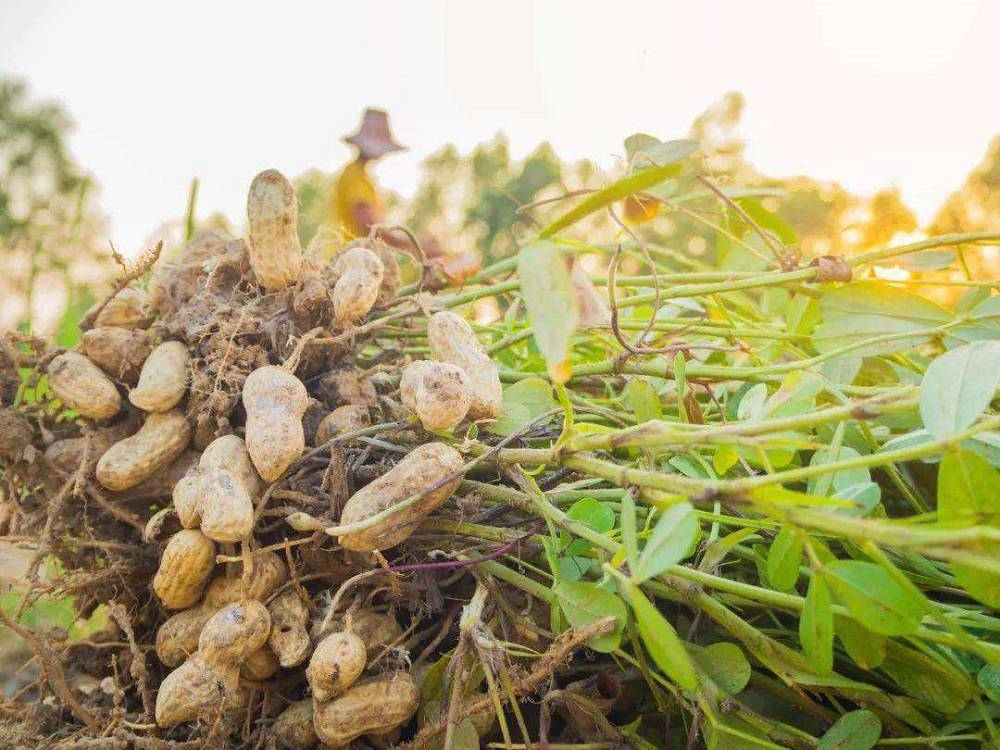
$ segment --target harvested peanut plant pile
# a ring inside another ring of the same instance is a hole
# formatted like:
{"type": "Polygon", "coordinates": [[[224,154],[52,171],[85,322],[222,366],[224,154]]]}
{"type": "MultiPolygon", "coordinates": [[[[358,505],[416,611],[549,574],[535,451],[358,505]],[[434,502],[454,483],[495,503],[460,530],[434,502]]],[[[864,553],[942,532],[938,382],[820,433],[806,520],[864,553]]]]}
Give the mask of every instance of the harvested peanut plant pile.
{"type": "Polygon", "coordinates": [[[0,445],[4,540],[35,550],[20,610],[2,614],[4,624],[30,644],[41,678],[1,704],[0,746],[96,749],[385,747],[738,748],[1000,747],[1000,418],[992,407],[1000,381],[1000,308],[996,282],[967,281],[955,307],[940,307],[910,288],[874,279],[875,265],[937,247],[975,253],[998,234],[950,236],[843,258],[801,259],[682,159],[690,148],[663,143],[625,178],[580,200],[512,258],[480,271],[457,290],[418,250],[401,254],[371,239],[333,248],[299,247],[294,191],[280,172],[262,171],[249,189],[247,239],[204,234],[169,261],[155,252],[124,272],[112,295],[83,320],[81,344],[67,352],[12,332],[0,351],[0,445]],[[721,270],[649,243],[626,226],[613,246],[561,239],[575,222],[635,194],[717,225],[731,255],[721,270]],[[104,615],[105,627],[82,641],[20,624],[22,610],[42,597],[72,597],[79,618],[104,615]],[[574,262],[585,255],[608,272],[590,277],[574,262]]]}

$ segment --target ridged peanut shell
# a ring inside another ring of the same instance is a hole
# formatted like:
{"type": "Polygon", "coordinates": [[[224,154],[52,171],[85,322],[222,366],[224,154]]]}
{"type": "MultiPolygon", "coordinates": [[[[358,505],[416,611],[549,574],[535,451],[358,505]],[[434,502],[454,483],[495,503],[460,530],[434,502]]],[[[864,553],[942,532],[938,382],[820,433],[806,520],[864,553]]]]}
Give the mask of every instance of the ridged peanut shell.
{"type": "Polygon", "coordinates": [[[360,637],[364,643],[371,657],[377,656],[385,649],[399,642],[403,635],[403,631],[395,617],[388,614],[369,610],[361,610],[352,614],[350,626],[351,631],[360,637]]]}
{"type": "Polygon", "coordinates": [[[266,608],[260,601],[248,600],[227,605],[216,612],[206,623],[200,635],[198,652],[208,662],[221,664],[232,663],[241,664],[250,654],[264,646],[270,632],[270,616],[266,608]]]}
{"type": "Polygon", "coordinates": [[[218,437],[209,444],[202,453],[199,466],[203,469],[223,468],[233,472],[240,479],[250,497],[255,499],[259,497],[263,489],[263,485],[250,456],[244,440],[236,435],[231,434],[218,437]]]}
{"type": "Polygon", "coordinates": [[[199,637],[205,624],[216,611],[201,604],[176,613],[164,622],[157,631],[155,649],[159,659],[165,666],[176,667],[197,651],[199,637]]]}
{"type": "Polygon", "coordinates": [[[281,666],[285,668],[290,668],[302,663],[310,656],[312,646],[308,631],[309,611],[295,590],[288,590],[276,597],[268,606],[272,624],[268,644],[277,657],[281,666]]]}
{"type": "Polygon", "coordinates": [[[304,699],[291,704],[278,716],[271,728],[280,750],[311,750],[319,742],[313,723],[313,699],[304,699]]]}
{"type": "Polygon", "coordinates": [[[94,328],[102,327],[145,328],[152,324],[153,316],[149,295],[144,290],[128,287],[118,292],[101,310],[94,322],[94,328]]]}
{"type": "Polygon", "coordinates": [[[186,449],[181,452],[179,456],[151,476],[140,483],[124,491],[115,493],[113,497],[116,501],[125,501],[135,499],[148,499],[169,498],[177,482],[185,476],[192,470],[196,468],[200,455],[194,450],[186,449]]]}
{"type": "Polygon", "coordinates": [[[419,360],[409,364],[403,371],[400,382],[400,397],[403,405],[415,413],[425,428],[435,432],[453,430],[466,416],[472,401],[472,384],[463,369],[451,363],[419,360]]]}
{"type": "Polygon", "coordinates": [[[266,645],[250,654],[242,664],[240,674],[242,678],[255,681],[263,681],[268,679],[280,669],[280,664],[276,655],[270,647],[266,645]]]}
{"type": "Polygon", "coordinates": [[[179,667],[166,676],[161,683],[158,690],[155,709],[155,719],[158,726],[167,729],[180,723],[193,720],[206,713],[224,708],[239,688],[239,668],[238,664],[219,665],[208,662],[197,652],[179,667]]]}
{"type": "Polygon", "coordinates": [[[165,607],[169,609],[183,609],[191,606],[199,600],[215,565],[215,543],[197,529],[184,529],[171,537],[162,554],[159,567],[153,579],[153,589],[165,607]]]}
{"type": "Polygon", "coordinates": [[[494,418],[499,412],[502,404],[502,388],[497,367],[487,355],[468,322],[450,311],[441,311],[432,315],[427,324],[427,337],[433,359],[442,362],[448,362],[461,368],[469,378],[472,390],[472,398],[468,416],[472,419],[494,418]]]}
{"type": "Polygon", "coordinates": [[[247,416],[245,433],[247,449],[260,476],[267,482],[275,481],[292,462],[300,456],[305,445],[302,417],[308,405],[308,395],[305,387],[299,379],[283,368],[269,365],[255,370],[247,377],[241,394],[247,416]]]}
{"type": "Polygon", "coordinates": [[[87,357],[113,378],[129,384],[135,384],[138,379],[142,366],[152,350],[149,334],[143,330],[106,326],[85,331],[81,340],[82,348],[87,357]]]}
{"type": "MultiPolygon", "coordinates": [[[[205,591],[201,604],[178,613],[174,615],[161,625],[157,633],[156,650],[161,662],[168,666],[177,666],[198,649],[199,638],[206,622],[221,608],[244,599],[242,578],[219,575],[212,579],[205,591]]],[[[254,556],[255,564],[245,598],[263,601],[287,579],[286,566],[274,552],[254,556]]]]}
{"type": "Polygon", "coordinates": [[[302,266],[302,251],[297,232],[297,201],[294,189],[290,182],[278,170],[268,169],[256,175],[251,184],[248,195],[247,208],[249,235],[249,256],[251,265],[259,283],[266,289],[271,291],[282,289],[296,282],[300,275],[302,266]]]}
{"type": "Polygon", "coordinates": [[[229,543],[248,539],[253,530],[254,520],[254,506],[243,484],[237,477],[235,473],[221,468],[217,468],[201,473],[199,485],[201,493],[200,518],[200,529],[209,537],[218,542],[229,543]]]}
{"type": "MultiPolygon", "coordinates": [[[[445,477],[459,471],[463,465],[462,456],[457,450],[442,443],[429,443],[414,449],[388,472],[371,482],[352,496],[345,505],[339,523],[345,525],[365,520],[400,503],[410,497],[433,486],[445,477]]],[[[438,488],[424,494],[408,507],[400,508],[369,528],[341,535],[338,542],[347,549],[357,551],[369,551],[393,547],[409,537],[423,518],[446,501],[462,481],[460,476],[438,488]]]]}
{"type": "Polygon", "coordinates": [[[367,652],[363,642],[354,632],[336,632],[329,635],[317,644],[306,670],[306,676],[316,701],[328,701],[347,690],[360,676],[366,666],[367,652]]]}
{"type": "Polygon", "coordinates": [[[173,506],[183,528],[198,528],[201,522],[202,496],[202,485],[204,476],[200,469],[196,467],[190,471],[175,484],[172,495],[173,506]]]}
{"type": "Polygon", "coordinates": [[[333,264],[333,274],[338,278],[331,293],[335,319],[342,326],[352,325],[366,315],[374,306],[378,298],[384,274],[384,264],[376,254],[364,247],[353,247],[339,255],[333,264]]]}
{"type": "Polygon", "coordinates": [[[127,421],[107,428],[92,431],[88,435],[55,441],[45,450],[44,457],[47,465],[65,474],[70,474],[78,470],[86,455],[87,461],[83,471],[88,475],[92,473],[101,457],[116,443],[128,437],[136,426],[127,421]],[[86,453],[88,439],[90,443],[89,454],[86,453]]]}
{"type": "Polygon", "coordinates": [[[279,556],[273,552],[254,555],[254,563],[247,590],[243,590],[242,577],[219,576],[212,580],[205,593],[204,600],[205,605],[214,610],[246,598],[261,601],[266,600],[272,592],[287,580],[287,569],[279,556]]]}
{"type": "Polygon", "coordinates": [[[390,733],[408,722],[419,706],[419,691],[411,676],[405,672],[397,671],[356,683],[343,696],[325,703],[317,703],[314,707],[314,727],[320,740],[334,747],[344,745],[362,735],[381,735],[390,733]]]}
{"type": "Polygon", "coordinates": [[[182,453],[189,443],[191,430],[189,424],[180,410],[174,410],[164,413],[150,413],[137,433],[113,445],[97,462],[96,473],[98,481],[109,490],[122,491],[136,486],[173,461],[182,453]]]}
{"type": "Polygon", "coordinates": [[[166,412],[178,404],[183,397],[188,385],[190,355],[185,344],[178,341],[168,341],[157,346],[144,362],[140,375],[138,385],[129,393],[129,399],[133,405],[147,412],[166,412]]]}
{"type": "Polygon", "coordinates": [[[371,425],[368,408],[364,405],[354,404],[347,404],[338,407],[324,417],[319,424],[316,431],[315,445],[321,445],[340,435],[367,427],[371,425]]]}
{"type": "Polygon", "coordinates": [[[77,411],[82,416],[93,419],[107,419],[118,413],[121,408],[121,398],[115,385],[101,369],[85,356],[76,352],[68,351],[54,358],[47,368],[49,389],[66,406],[77,411]]]}

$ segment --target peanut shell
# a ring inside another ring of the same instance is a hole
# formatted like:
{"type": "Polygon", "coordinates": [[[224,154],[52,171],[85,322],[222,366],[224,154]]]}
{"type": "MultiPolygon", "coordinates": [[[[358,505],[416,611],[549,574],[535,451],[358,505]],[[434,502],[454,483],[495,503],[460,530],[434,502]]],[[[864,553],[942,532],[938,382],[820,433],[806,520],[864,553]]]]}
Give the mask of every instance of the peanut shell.
{"type": "Polygon", "coordinates": [[[47,369],[49,387],[55,396],[67,407],[75,410],[82,416],[93,419],[109,419],[121,410],[121,398],[115,385],[101,369],[85,356],[76,352],[68,351],[54,358],[47,369]]]}
{"type": "Polygon", "coordinates": [[[185,529],[172,536],[165,549],[161,558],[159,567],[153,579],[153,589],[165,607],[169,609],[184,609],[196,603],[200,598],[215,565],[215,544],[206,536],[197,530],[185,529]]]}
{"type": "Polygon", "coordinates": [[[313,699],[304,699],[291,704],[278,716],[273,725],[272,731],[279,747],[283,750],[310,750],[316,746],[319,741],[313,725],[313,699]]]}
{"type": "Polygon", "coordinates": [[[265,606],[257,600],[248,600],[227,605],[216,612],[206,623],[200,634],[198,653],[207,662],[213,664],[241,664],[255,651],[262,648],[266,642],[270,631],[270,616],[265,606]]]}
{"type": "Polygon", "coordinates": [[[465,418],[471,404],[473,395],[470,380],[461,368],[450,363],[420,360],[411,363],[404,369],[400,382],[400,395],[403,405],[415,413],[425,428],[435,432],[449,431],[458,425],[465,418]]]}
{"type": "Polygon", "coordinates": [[[499,413],[502,403],[502,389],[497,366],[486,353],[469,324],[462,318],[448,311],[441,311],[432,315],[428,322],[427,337],[433,359],[442,362],[448,362],[461,368],[469,377],[472,388],[472,399],[469,410],[469,417],[473,419],[494,418],[499,413]]]}
{"type": "Polygon", "coordinates": [[[351,632],[337,632],[329,635],[317,644],[306,670],[306,675],[316,701],[329,701],[346,690],[358,679],[365,667],[367,656],[365,645],[357,635],[351,632]]]}
{"type": "Polygon", "coordinates": [[[321,445],[339,435],[367,427],[371,425],[368,408],[364,405],[352,404],[346,404],[336,408],[323,418],[316,430],[315,445],[321,445]]]}
{"type": "Polygon", "coordinates": [[[390,733],[407,723],[416,711],[419,704],[419,691],[411,676],[405,672],[397,671],[366,680],[354,685],[343,695],[329,702],[317,702],[314,707],[314,727],[320,740],[335,747],[344,745],[362,735],[381,735],[390,733]]]}
{"type": "Polygon", "coordinates": [[[106,488],[113,491],[122,491],[135,486],[147,479],[163,467],[174,461],[186,448],[190,439],[191,428],[182,412],[176,409],[168,412],[149,414],[140,430],[134,435],[120,441],[107,450],[98,462],[96,468],[97,479],[106,488]]]}
{"type": "Polygon", "coordinates": [[[101,310],[94,322],[94,328],[102,327],[139,328],[147,328],[153,320],[153,315],[149,295],[144,290],[128,287],[118,292],[101,310]]]}
{"type": "Polygon", "coordinates": [[[279,171],[270,169],[256,175],[250,187],[247,202],[247,209],[249,232],[249,256],[251,265],[259,283],[269,291],[280,290],[296,282],[300,275],[302,264],[302,251],[297,232],[297,202],[293,186],[279,171]]]}
{"type": "Polygon", "coordinates": [[[84,332],[81,342],[82,348],[87,357],[111,377],[131,385],[137,383],[142,365],[152,350],[149,334],[143,330],[107,326],[92,329],[84,332]]]}
{"type": "Polygon", "coordinates": [[[383,263],[376,254],[364,247],[353,247],[338,255],[333,265],[333,274],[338,278],[331,293],[335,319],[342,326],[353,325],[371,310],[378,298],[385,270],[383,263]]]}
{"type": "Polygon", "coordinates": [[[296,591],[289,590],[282,593],[267,606],[271,616],[272,626],[268,641],[270,648],[276,654],[281,667],[290,668],[303,663],[310,654],[312,647],[307,628],[309,619],[309,612],[296,591]]]}
{"type": "Polygon", "coordinates": [[[185,344],[178,341],[169,341],[161,344],[154,349],[143,365],[138,384],[129,394],[129,399],[135,406],[148,412],[166,412],[178,404],[183,397],[188,385],[190,355],[185,344]]]}
{"type": "MultiPolygon", "coordinates": [[[[439,480],[460,470],[463,464],[461,453],[442,443],[429,443],[414,449],[387,473],[376,479],[354,494],[345,505],[340,520],[340,525],[346,525],[367,519],[436,484],[439,480]]],[[[341,535],[338,542],[347,549],[357,551],[369,551],[393,547],[409,537],[423,518],[446,501],[462,481],[459,476],[443,486],[422,495],[413,504],[387,516],[372,527],[341,535]]]]}
{"type": "Polygon", "coordinates": [[[265,366],[252,371],[244,383],[242,397],[247,416],[245,435],[247,448],[259,475],[267,482],[275,481],[293,461],[301,455],[305,445],[302,417],[308,404],[308,396],[305,387],[300,380],[283,368],[275,366],[265,366]]]}

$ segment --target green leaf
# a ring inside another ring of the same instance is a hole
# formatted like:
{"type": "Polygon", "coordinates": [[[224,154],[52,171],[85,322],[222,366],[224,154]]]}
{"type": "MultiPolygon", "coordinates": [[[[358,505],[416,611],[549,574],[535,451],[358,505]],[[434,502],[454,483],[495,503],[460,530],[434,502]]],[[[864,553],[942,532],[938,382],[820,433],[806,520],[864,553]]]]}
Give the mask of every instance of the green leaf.
{"type": "Polygon", "coordinates": [[[886,637],[873,632],[862,625],[847,617],[835,617],[835,630],[837,635],[851,659],[861,668],[868,670],[878,667],[884,660],[886,656],[886,637]]]}
{"type": "MultiPolygon", "coordinates": [[[[946,345],[950,348],[974,341],[985,340],[1000,340],[1000,295],[995,295],[978,302],[968,313],[973,320],[969,323],[961,325],[949,330],[945,338],[946,345]]],[[[956,311],[963,312],[956,307],[956,311]]]]}
{"type": "Polygon", "coordinates": [[[690,647],[695,664],[726,696],[734,696],[745,688],[751,678],[751,666],[742,650],[737,644],[729,642],[719,642],[706,647],[690,647]]]}
{"type": "Polygon", "coordinates": [[[656,665],[671,679],[684,689],[694,691],[697,687],[697,677],[690,656],[671,625],[635,584],[630,583],[625,585],[626,593],[634,613],[639,632],[646,649],[656,665]]]}
{"type": "Polygon", "coordinates": [[[617,649],[620,644],[622,631],[627,621],[627,612],[624,602],[617,594],[590,582],[576,581],[562,581],[553,588],[564,614],[571,625],[576,628],[584,627],[601,618],[612,616],[618,621],[614,630],[610,633],[595,637],[588,641],[588,646],[599,652],[607,653],[617,649]]]}
{"type": "MultiPolygon", "coordinates": [[[[852,469],[845,469],[834,473],[832,479],[832,486],[835,491],[854,485],[871,481],[870,470],[865,466],[852,469]]],[[[810,466],[817,466],[846,460],[860,458],[859,452],[851,447],[842,445],[839,450],[825,449],[816,451],[812,456],[809,463],[810,466]]],[[[819,478],[811,478],[807,484],[807,491],[814,494],[821,482],[819,478]]]]}
{"type": "Polygon", "coordinates": [[[811,578],[804,606],[799,623],[799,637],[804,652],[809,659],[811,665],[818,674],[829,674],[833,668],[833,646],[834,624],[829,591],[823,576],[815,573],[811,578]]]}
{"type": "Polygon", "coordinates": [[[897,683],[904,693],[931,706],[935,710],[948,716],[961,711],[978,691],[972,680],[940,658],[933,658],[925,653],[891,640],[887,643],[887,658],[880,667],[897,683]]]}
{"type": "Polygon", "coordinates": [[[879,485],[871,481],[865,481],[842,488],[833,493],[833,499],[849,501],[854,507],[836,509],[839,514],[854,517],[863,517],[869,514],[878,504],[881,498],[881,489],[879,485]]]}
{"type": "Polygon", "coordinates": [[[919,625],[923,614],[921,605],[884,570],[873,563],[854,560],[839,560],[823,566],[822,573],[837,599],[847,608],[852,617],[874,632],[890,636],[906,635],[915,631],[919,625]]]}
{"type": "Polygon", "coordinates": [[[828,360],[821,363],[819,368],[822,375],[833,383],[844,385],[848,385],[852,383],[862,368],[863,358],[846,355],[828,360]]]}
{"type": "Polygon", "coordinates": [[[641,554],[633,575],[637,583],[656,577],[669,567],[679,562],[688,555],[699,530],[698,520],[692,505],[685,500],[671,506],[661,514],[641,554]]]}
{"type": "Polygon", "coordinates": [[[939,326],[950,321],[953,316],[948,310],[921,296],[876,280],[866,280],[849,284],[826,292],[819,302],[823,321],[815,330],[812,337],[814,347],[822,353],[855,343],[860,339],[885,334],[914,332],[913,336],[884,342],[850,353],[854,356],[891,353],[912,347],[928,339],[928,334],[920,333],[928,328],[939,326]]]}
{"type": "Polygon", "coordinates": [[[577,327],[579,314],[575,295],[568,268],[559,248],[553,242],[537,241],[525,247],[518,256],[518,273],[522,293],[532,326],[535,340],[546,362],[549,375],[558,382],[564,382],[570,375],[568,359],[571,339],[577,327]]]}
{"type": "Polygon", "coordinates": [[[625,140],[626,151],[628,158],[636,160],[635,172],[648,168],[652,165],[661,166],[677,162],[695,152],[699,144],[693,140],[684,139],[662,142],[657,139],[637,134],[625,140]],[[640,143],[637,137],[649,139],[640,143]]]}
{"type": "Polygon", "coordinates": [[[792,588],[798,579],[803,547],[803,540],[800,534],[792,527],[785,525],[781,529],[771,544],[768,555],[767,567],[768,579],[773,587],[780,590],[787,590],[792,588]]]}
{"type": "Polygon", "coordinates": [[[553,397],[552,388],[548,381],[538,377],[531,377],[520,381],[504,389],[501,410],[496,421],[486,425],[486,429],[491,433],[502,436],[509,435],[545,412],[555,408],[556,403],[553,397]]]}
{"type": "Polygon", "coordinates": [[[583,498],[572,505],[567,512],[568,518],[584,523],[597,532],[604,534],[614,528],[615,520],[615,513],[611,506],[591,498],[583,498]]]}
{"type": "Polygon", "coordinates": [[[854,508],[853,503],[845,500],[840,500],[818,495],[813,495],[788,489],[778,484],[774,484],[752,489],[748,494],[756,500],[781,506],[806,506],[844,508],[854,508]]]}
{"type": "MultiPolygon", "coordinates": [[[[615,527],[615,514],[610,505],[598,501],[592,498],[585,498],[576,502],[567,512],[567,516],[586,525],[598,533],[606,534],[615,527]]],[[[571,539],[569,532],[563,531],[560,535],[562,545],[568,555],[584,555],[594,546],[584,539],[576,538],[571,539]]]]}
{"type": "Polygon", "coordinates": [[[539,238],[543,240],[550,238],[563,229],[574,224],[587,216],[637,192],[644,191],[662,181],[681,173],[681,165],[674,163],[650,168],[621,179],[584,199],[572,209],[548,226],[540,233],[539,238]]]}
{"type": "Polygon", "coordinates": [[[621,504],[620,521],[622,540],[626,553],[626,559],[631,570],[637,566],[639,554],[636,525],[636,512],[634,499],[630,491],[623,491],[621,497],[621,504]]]}
{"type": "MultiPolygon", "coordinates": [[[[992,608],[1000,608],[1000,577],[994,568],[981,567],[971,562],[951,562],[951,569],[961,586],[974,598],[992,608]]],[[[986,560],[992,562],[1000,558],[1000,542],[993,542],[986,540],[967,542],[963,545],[963,552],[979,555],[986,560]]]]}
{"type": "Polygon", "coordinates": [[[1000,473],[983,458],[977,454],[967,450],[951,450],[946,453],[939,466],[937,492],[939,521],[967,526],[979,523],[1000,524],[1000,473]]]}
{"type": "Polygon", "coordinates": [[[893,259],[892,264],[900,266],[908,270],[920,272],[946,269],[954,263],[956,256],[954,250],[928,250],[921,252],[910,254],[893,259]]]}
{"type": "Polygon", "coordinates": [[[880,738],[882,730],[882,724],[879,718],[869,710],[858,710],[843,715],[823,736],[818,745],[817,750],[870,750],[880,738]]]}
{"type": "Polygon", "coordinates": [[[738,463],[740,456],[736,449],[729,445],[721,445],[716,448],[712,461],[712,465],[717,475],[721,476],[738,463]]]}
{"type": "Polygon", "coordinates": [[[989,699],[1000,704],[1000,666],[994,665],[984,665],[977,674],[977,682],[989,699]]]}
{"type": "Polygon", "coordinates": [[[933,361],[927,369],[922,380],[919,406],[924,424],[929,432],[940,438],[971,426],[988,406],[1000,384],[1000,341],[978,341],[948,351],[933,361]]]}
{"type": "Polygon", "coordinates": [[[623,392],[623,398],[635,416],[638,423],[643,423],[648,421],[662,418],[662,405],[658,393],[649,380],[643,377],[634,377],[626,386],[623,392]]]}

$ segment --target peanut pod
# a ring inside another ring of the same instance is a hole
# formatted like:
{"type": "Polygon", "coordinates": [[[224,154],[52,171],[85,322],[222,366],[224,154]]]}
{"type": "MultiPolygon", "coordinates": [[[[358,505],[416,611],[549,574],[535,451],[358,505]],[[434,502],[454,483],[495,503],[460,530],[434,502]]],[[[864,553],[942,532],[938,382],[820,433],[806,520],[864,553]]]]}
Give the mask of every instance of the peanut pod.
{"type": "Polygon", "coordinates": [[[153,579],[153,590],[167,609],[184,609],[194,604],[200,599],[206,585],[215,565],[215,544],[200,531],[192,529],[184,529],[172,536],[162,554],[159,567],[153,579]]]}
{"type": "Polygon", "coordinates": [[[345,505],[340,520],[340,525],[346,525],[365,520],[390,508],[419,493],[424,493],[412,504],[386,516],[371,527],[341,535],[338,542],[347,549],[357,551],[369,551],[393,547],[409,537],[423,518],[446,501],[460,484],[460,476],[433,490],[426,491],[445,477],[459,471],[463,464],[461,455],[453,448],[442,443],[429,443],[414,449],[387,473],[376,479],[354,494],[345,505]]]}
{"type": "Polygon", "coordinates": [[[349,631],[332,633],[317,644],[306,670],[306,676],[316,701],[328,701],[342,693],[356,681],[365,668],[367,657],[365,645],[357,635],[349,631]]]}
{"type": "Polygon", "coordinates": [[[427,337],[433,359],[442,362],[448,362],[461,368],[467,375],[471,383],[472,397],[468,416],[472,419],[494,418],[499,413],[502,403],[502,389],[497,366],[486,353],[469,324],[463,319],[451,312],[441,310],[430,317],[427,327],[427,337]]]}
{"type": "Polygon", "coordinates": [[[70,351],[55,357],[48,366],[47,371],[49,387],[53,393],[66,407],[76,410],[80,415],[93,419],[109,419],[121,410],[121,398],[115,385],[102,370],[84,355],[70,351]]]}
{"type": "Polygon", "coordinates": [[[97,463],[96,474],[98,481],[110,491],[122,491],[135,486],[147,479],[163,467],[174,461],[186,448],[190,439],[191,428],[182,412],[176,409],[165,413],[150,413],[137,433],[118,442],[108,449],[97,463]]]}
{"type": "Polygon", "coordinates": [[[145,331],[111,326],[95,328],[84,332],[80,343],[86,356],[110,376],[128,384],[135,384],[138,379],[142,366],[152,350],[149,334],[145,331]]]}
{"type": "Polygon", "coordinates": [[[461,368],[450,363],[420,360],[411,363],[404,369],[400,382],[400,395],[403,405],[415,413],[425,428],[435,432],[441,432],[453,429],[465,418],[473,397],[470,379],[461,368]]]}
{"type": "Polygon", "coordinates": [[[296,282],[300,276],[302,265],[302,251],[297,232],[297,202],[293,186],[279,171],[270,169],[256,175],[250,186],[247,202],[247,209],[249,233],[249,255],[251,266],[258,281],[265,289],[273,291],[283,289],[296,282]]]}
{"type": "Polygon", "coordinates": [[[178,341],[168,341],[157,346],[148,357],[142,367],[138,384],[129,394],[129,400],[137,407],[148,412],[166,412],[178,404],[183,397],[188,384],[190,355],[185,344],[178,341]]]}
{"type": "Polygon", "coordinates": [[[305,387],[299,379],[285,369],[275,366],[265,366],[252,371],[244,383],[242,397],[247,416],[245,433],[247,449],[260,476],[267,482],[275,481],[293,461],[301,455],[305,445],[302,417],[308,405],[308,396],[305,387]]]}
{"type": "Polygon", "coordinates": [[[419,691],[411,676],[407,672],[397,671],[366,680],[356,684],[340,697],[328,702],[317,702],[314,707],[314,727],[320,740],[334,747],[342,746],[362,735],[386,735],[407,723],[416,711],[419,704],[419,691]]]}
{"type": "Polygon", "coordinates": [[[333,264],[333,273],[337,278],[331,296],[336,321],[343,326],[353,325],[371,310],[377,301],[384,274],[384,264],[375,253],[363,247],[353,247],[339,255],[333,264]]]}

